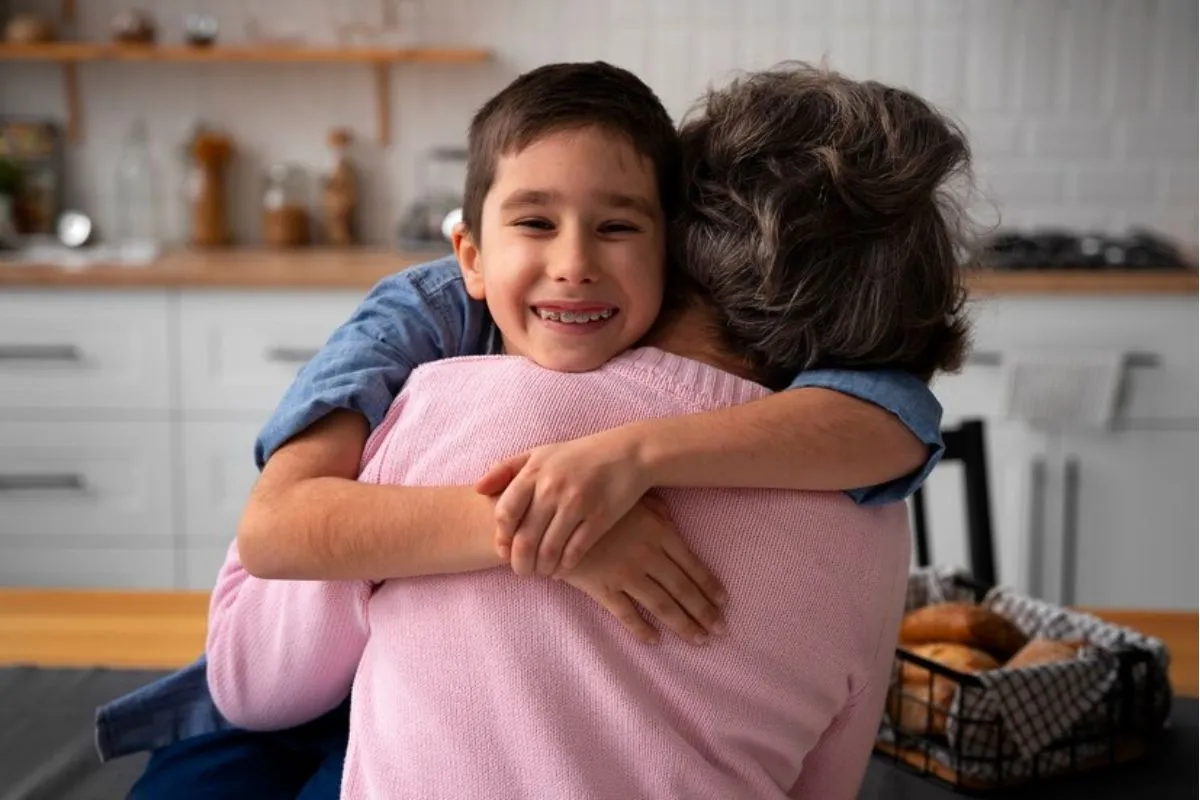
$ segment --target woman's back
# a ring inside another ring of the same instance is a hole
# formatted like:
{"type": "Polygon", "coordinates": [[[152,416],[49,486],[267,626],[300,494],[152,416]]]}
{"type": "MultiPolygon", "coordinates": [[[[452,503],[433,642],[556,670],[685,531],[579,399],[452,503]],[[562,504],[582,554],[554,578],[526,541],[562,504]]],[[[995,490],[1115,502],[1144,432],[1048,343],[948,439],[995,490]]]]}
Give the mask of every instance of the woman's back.
{"type": "MultiPolygon", "coordinates": [[[[662,493],[683,536],[730,590],[729,633],[700,648],[666,635],[659,646],[642,645],[590,599],[560,582],[515,576],[508,570],[387,582],[372,596],[367,610],[370,639],[355,684],[344,796],[633,797],[850,797],[855,792],[878,720],[903,598],[909,544],[904,506],[860,508],[841,494],[734,490],[675,490],[662,493]]],[[[766,390],[693,361],[645,349],[623,355],[597,372],[571,375],[549,372],[518,358],[455,359],[418,369],[394,412],[368,445],[363,481],[425,485],[471,482],[497,460],[524,449],[647,417],[713,408],[762,396],[766,390]]]]}

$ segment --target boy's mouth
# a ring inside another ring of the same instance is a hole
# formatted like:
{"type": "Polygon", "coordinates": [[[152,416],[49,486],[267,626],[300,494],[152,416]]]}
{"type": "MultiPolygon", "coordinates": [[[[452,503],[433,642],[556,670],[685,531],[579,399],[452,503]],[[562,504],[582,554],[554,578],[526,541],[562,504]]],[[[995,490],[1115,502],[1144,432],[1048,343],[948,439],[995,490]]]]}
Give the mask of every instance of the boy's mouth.
{"type": "Polygon", "coordinates": [[[558,323],[582,325],[606,321],[619,312],[615,306],[601,304],[562,303],[531,305],[531,309],[541,320],[558,323]]]}

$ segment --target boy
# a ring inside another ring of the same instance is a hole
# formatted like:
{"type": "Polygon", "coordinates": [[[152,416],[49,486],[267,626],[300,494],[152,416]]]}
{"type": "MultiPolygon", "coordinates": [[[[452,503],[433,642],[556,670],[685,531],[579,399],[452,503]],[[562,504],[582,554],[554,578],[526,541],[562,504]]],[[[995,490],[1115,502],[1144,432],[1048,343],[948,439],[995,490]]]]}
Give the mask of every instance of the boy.
{"type": "MultiPolygon", "coordinates": [[[[355,688],[343,797],[850,797],[877,727],[902,605],[909,554],[903,507],[862,508],[833,493],[674,490],[663,494],[701,557],[721,567],[738,599],[729,638],[705,653],[673,641],[651,656],[562,584],[518,579],[502,571],[410,581],[263,581],[246,576],[232,547],[214,595],[208,651],[214,698],[231,719],[250,727],[277,728],[320,716],[355,688]]],[[[620,353],[629,329],[604,324],[623,315],[644,319],[648,276],[637,267],[639,215],[618,214],[629,227],[612,239],[604,198],[623,192],[634,198],[653,188],[652,171],[621,136],[600,125],[543,131],[523,148],[503,151],[478,226],[456,236],[456,249],[470,294],[486,301],[510,356],[451,360],[420,368],[368,443],[362,482],[417,486],[461,484],[516,448],[687,408],[743,403],[812,360],[868,366],[882,360],[924,375],[958,366],[965,340],[952,221],[938,195],[947,177],[968,163],[962,134],[911,94],[803,67],[755,74],[709,96],[704,116],[684,126],[685,153],[698,197],[685,206],[680,269],[690,280],[648,347],[620,353]],[[882,295],[901,299],[869,316],[858,311],[882,295]],[[565,374],[563,367],[604,363],[586,374],[565,374]]],[[[483,570],[505,563],[491,548],[488,503],[477,499],[478,521],[430,538],[424,530],[400,531],[391,544],[394,561],[364,569],[357,578],[483,570]]],[[[584,592],[602,574],[639,531],[619,525],[563,579],[584,592]]]]}
{"type": "MultiPolygon", "coordinates": [[[[395,528],[447,519],[443,505],[406,503],[384,508],[345,504],[339,512],[283,516],[287,508],[332,508],[357,471],[367,432],[376,427],[415,365],[450,356],[494,351],[495,332],[483,304],[468,295],[456,262],[448,259],[387,278],[370,293],[353,317],[332,336],[325,349],[304,368],[256,443],[258,465],[303,461],[304,472],[266,502],[258,487],[239,534],[244,556],[258,574],[284,578],[339,577],[328,572],[345,556],[378,565],[395,528]]],[[[812,370],[797,377],[789,391],[738,407],[717,410],[691,418],[664,419],[561,447],[585,474],[578,495],[602,498],[601,506],[573,510],[584,521],[620,519],[636,501],[643,485],[712,485],[831,489],[868,486],[851,494],[862,503],[900,500],[916,487],[940,454],[940,409],[919,377],[895,371],[812,370]],[[633,450],[647,453],[646,461],[614,496],[593,492],[633,450]],[[641,446],[631,448],[632,430],[641,446]]],[[[148,798],[154,785],[167,786],[177,798],[186,790],[206,791],[202,768],[188,773],[188,737],[203,733],[206,757],[223,746],[220,732],[228,729],[203,691],[203,663],[100,711],[98,735],[101,753],[109,757],[143,748],[179,744],[156,754],[141,788],[148,798]]],[[[604,65],[557,65],[522,76],[502,94],[536,134],[566,101],[585,103],[628,120],[627,128],[645,132],[645,142],[633,148],[654,163],[660,225],[674,211],[676,142],[669,118],[649,89],[629,73],[604,65]]],[[[232,747],[219,753],[231,775],[240,763],[263,773],[278,747],[237,731],[232,747]]],[[[464,217],[480,207],[492,180],[485,167],[468,183],[464,217]]],[[[661,270],[665,254],[662,248],[646,268],[661,270]]],[[[530,511],[541,508],[535,495],[530,511]]]]}

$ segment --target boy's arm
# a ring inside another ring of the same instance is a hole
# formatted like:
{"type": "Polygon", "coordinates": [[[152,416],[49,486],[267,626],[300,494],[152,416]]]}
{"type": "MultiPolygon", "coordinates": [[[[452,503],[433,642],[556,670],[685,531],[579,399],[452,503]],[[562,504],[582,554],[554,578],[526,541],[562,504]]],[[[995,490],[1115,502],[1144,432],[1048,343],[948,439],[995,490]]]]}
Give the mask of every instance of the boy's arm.
{"type": "Polygon", "coordinates": [[[396,273],[376,283],[351,316],[331,336],[325,345],[300,371],[256,440],[254,457],[260,470],[279,447],[333,410],[344,409],[362,414],[372,430],[378,425],[414,369],[421,364],[459,355],[477,354],[484,341],[488,319],[484,306],[468,297],[456,262],[452,256],[396,273]]]}
{"type": "MultiPolygon", "coordinates": [[[[494,511],[493,501],[468,487],[402,487],[360,483],[354,479],[366,437],[366,424],[360,415],[338,410],[278,450],[267,465],[248,502],[238,530],[239,570],[287,586],[296,582],[287,579],[333,580],[382,579],[482,570],[508,563],[493,547],[494,511]]],[[[645,639],[647,626],[625,597],[641,602],[662,625],[692,642],[705,630],[720,634],[723,589],[714,575],[689,550],[668,518],[646,523],[646,516],[631,512],[618,522],[616,535],[637,546],[609,557],[593,569],[592,584],[576,585],[611,611],[628,630],[645,639]]],[[[224,595],[234,604],[237,583],[224,595]]]]}
{"type": "Polygon", "coordinates": [[[402,487],[361,483],[356,480],[368,433],[365,418],[353,412],[335,410],[275,452],[254,487],[239,524],[238,539],[241,561],[250,574],[263,578],[318,579],[383,579],[488,569],[506,563],[492,548],[493,500],[466,487],[402,487]]]}
{"type": "Polygon", "coordinates": [[[511,548],[512,566],[521,575],[535,570],[550,575],[559,563],[570,569],[649,487],[658,486],[765,488],[830,491],[869,487],[848,492],[861,504],[902,500],[920,485],[941,454],[941,407],[925,384],[906,373],[830,371],[802,374],[788,391],[742,405],[692,415],[644,421],[563,444],[549,445],[500,463],[476,487],[487,494],[503,493],[497,505],[498,546],[511,548]]]}

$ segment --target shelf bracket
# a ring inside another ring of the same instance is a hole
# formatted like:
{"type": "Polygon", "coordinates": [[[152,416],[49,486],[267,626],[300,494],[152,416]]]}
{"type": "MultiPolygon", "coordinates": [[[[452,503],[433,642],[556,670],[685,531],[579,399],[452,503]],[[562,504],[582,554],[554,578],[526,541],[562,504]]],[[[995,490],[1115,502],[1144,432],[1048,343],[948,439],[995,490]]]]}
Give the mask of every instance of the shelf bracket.
{"type": "Polygon", "coordinates": [[[66,109],[66,136],[68,143],[77,144],[82,141],[82,109],[79,88],[77,64],[72,61],[62,62],[62,64],[66,109]]]}
{"type": "Polygon", "coordinates": [[[391,72],[390,65],[385,62],[378,62],[373,65],[376,95],[376,117],[377,137],[379,145],[385,148],[391,145],[391,91],[390,78],[391,72]]]}

